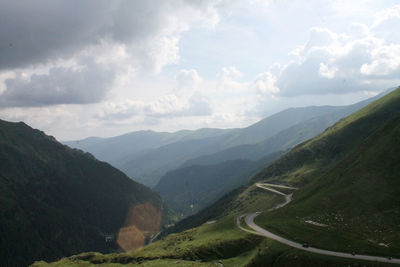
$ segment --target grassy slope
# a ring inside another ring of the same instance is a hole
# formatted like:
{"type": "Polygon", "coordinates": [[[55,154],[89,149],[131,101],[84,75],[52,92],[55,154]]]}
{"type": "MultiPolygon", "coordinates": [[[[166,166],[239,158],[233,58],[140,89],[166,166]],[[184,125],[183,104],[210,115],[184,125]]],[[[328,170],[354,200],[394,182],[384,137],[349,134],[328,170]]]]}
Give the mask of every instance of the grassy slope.
{"type": "Polygon", "coordinates": [[[400,224],[400,182],[399,178],[400,162],[398,151],[400,147],[400,89],[397,90],[334,125],[319,136],[300,145],[257,176],[255,180],[263,179],[279,182],[291,182],[306,186],[296,194],[292,203],[283,209],[270,213],[266,213],[257,218],[256,222],[271,230],[298,241],[307,242],[318,247],[347,251],[356,251],[360,253],[400,256],[400,224]],[[320,227],[305,223],[306,219],[329,225],[328,227],[320,227]]]}
{"type": "MultiPolygon", "coordinates": [[[[85,254],[79,255],[75,258],[65,259],[50,266],[57,266],[57,264],[66,264],[60,266],[73,266],[77,258],[83,260],[86,263],[96,264],[107,262],[109,263],[114,262],[121,263],[126,261],[132,263],[145,262],[150,263],[159,258],[167,262],[172,259],[179,260],[184,260],[193,262],[202,261],[207,261],[206,265],[222,259],[223,261],[246,262],[253,257],[254,248],[264,241],[262,238],[242,232],[236,226],[235,219],[236,215],[246,210],[257,210],[262,207],[271,207],[276,203],[281,201],[280,197],[272,194],[266,194],[261,190],[252,186],[251,188],[237,190],[238,195],[235,194],[235,199],[226,201],[222,200],[218,206],[211,209],[207,214],[214,213],[210,217],[197,220],[190,217],[185,220],[190,223],[198,227],[165,237],[160,241],[143,248],[142,250],[127,254],[111,254],[107,255],[95,254],[92,256],[85,254]],[[209,219],[217,220],[211,224],[202,224],[209,219]]],[[[46,263],[37,263],[37,266],[46,266],[46,263]]]]}
{"type": "Polygon", "coordinates": [[[400,256],[400,159],[399,155],[400,141],[400,114],[378,129],[359,147],[301,191],[296,196],[292,204],[285,208],[272,213],[266,213],[258,218],[257,222],[267,227],[277,230],[288,237],[320,247],[359,253],[400,256]],[[328,227],[319,227],[305,223],[306,219],[328,225],[328,227]]]}
{"type": "Polygon", "coordinates": [[[217,221],[211,224],[202,224],[198,227],[165,237],[161,240],[133,253],[112,254],[104,255],[97,253],[85,253],[60,260],[54,263],[37,262],[34,266],[39,267],[55,266],[59,267],[68,266],[122,266],[131,266],[140,264],[140,266],[216,266],[217,261],[227,266],[361,266],[389,266],[385,264],[373,264],[361,261],[345,260],[334,257],[319,256],[291,248],[271,240],[242,232],[236,227],[235,220],[236,216],[246,211],[253,211],[267,209],[282,201],[280,197],[274,194],[265,193],[265,191],[252,186],[237,191],[234,198],[229,201],[222,201],[223,206],[214,207],[215,214],[211,217],[217,221]]]}

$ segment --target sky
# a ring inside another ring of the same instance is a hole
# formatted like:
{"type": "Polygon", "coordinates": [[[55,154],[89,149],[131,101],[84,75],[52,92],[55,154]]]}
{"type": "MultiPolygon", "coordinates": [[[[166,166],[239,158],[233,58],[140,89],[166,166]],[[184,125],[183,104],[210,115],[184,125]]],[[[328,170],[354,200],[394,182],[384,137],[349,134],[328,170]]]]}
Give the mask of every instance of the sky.
{"type": "Polygon", "coordinates": [[[9,121],[22,121],[62,140],[82,139],[91,136],[108,137],[139,130],[171,131],[209,127],[222,128],[245,127],[285,108],[315,105],[347,105],[363,100],[400,84],[400,2],[379,0],[264,0],[142,0],[41,0],[29,1],[1,0],[0,5],[0,118],[9,121]]]}

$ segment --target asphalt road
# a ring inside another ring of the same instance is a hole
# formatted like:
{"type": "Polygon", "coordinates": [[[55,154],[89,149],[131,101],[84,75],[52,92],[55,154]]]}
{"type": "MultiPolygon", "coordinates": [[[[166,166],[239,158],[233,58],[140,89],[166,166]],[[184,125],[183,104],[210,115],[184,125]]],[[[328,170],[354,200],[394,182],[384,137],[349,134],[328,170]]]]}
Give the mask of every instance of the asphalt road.
{"type": "MultiPolygon", "coordinates": [[[[239,228],[247,232],[260,235],[292,247],[313,253],[324,255],[340,257],[344,258],[364,260],[376,262],[392,263],[396,264],[400,264],[400,259],[381,257],[376,256],[362,255],[357,254],[353,255],[349,253],[338,252],[310,247],[304,247],[304,245],[287,239],[272,233],[260,227],[254,223],[254,218],[262,212],[254,212],[256,213],[246,214],[242,215],[237,218],[237,224],[239,228]],[[254,232],[246,229],[240,226],[240,220],[245,216],[245,222],[254,232]]],[[[278,205],[269,210],[273,210],[282,207],[287,204],[291,201],[291,194],[287,195],[275,190],[267,187],[274,187],[289,188],[285,186],[267,184],[263,184],[257,183],[256,186],[276,193],[285,196],[285,202],[278,205]]],[[[296,189],[295,187],[290,189],[296,189]]]]}

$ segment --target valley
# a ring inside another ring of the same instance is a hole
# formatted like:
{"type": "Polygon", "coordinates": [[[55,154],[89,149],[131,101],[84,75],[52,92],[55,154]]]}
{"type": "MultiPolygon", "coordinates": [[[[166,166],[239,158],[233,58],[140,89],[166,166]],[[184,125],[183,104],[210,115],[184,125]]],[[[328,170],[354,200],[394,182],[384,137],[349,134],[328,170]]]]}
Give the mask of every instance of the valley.
{"type": "Polygon", "coordinates": [[[150,266],[176,265],[213,266],[220,264],[227,266],[285,266],[293,264],[300,266],[346,266],[350,265],[379,266],[389,266],[398,263],[400,257],[398,219],[399,210],[398,199],[399,147],[400,89],[397,89],[338,122],[319,135],[296,146],[252,177],[248,184],[235,189],[201,211],[178,222],[163,231],[158,240],[140,250],[119,254],[84,253],[52,263],[37,262],[32,266],[94,266],[100,264],[138,264],[150,266]]]}

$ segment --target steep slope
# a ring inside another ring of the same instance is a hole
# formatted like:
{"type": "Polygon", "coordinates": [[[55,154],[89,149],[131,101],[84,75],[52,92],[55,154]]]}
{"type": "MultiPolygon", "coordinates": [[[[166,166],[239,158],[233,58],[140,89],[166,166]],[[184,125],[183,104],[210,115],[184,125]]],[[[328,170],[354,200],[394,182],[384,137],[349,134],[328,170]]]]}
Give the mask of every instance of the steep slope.
{"type": "Polygon", "coordinates": [[[255,221],[268,229],[279,229],[279,232],[293,240],[307,242],[321,248],[327,248],[348,251],[356,251],[361,254],[388,255],[400,256],[400,157],[398,152],[400,147],[400,97],[397,102],[397,112],[393,108],[394,114],[386,113],[387,117],[376,129],[357,146],[324,172],[320,172],[311,182],[295,195],[294,201],[286,207],[273,213],[266,213],[255,221]],[[307,224],[306,221],[312,221],[326,226],[320,227],[307,224]]]}
{"type": "Polygon", "coordinates": [[[182,168],[169,172],[161,178],[159,182],[154,188],[155,191],[159,192],[168,205],[175,211],[185,216],[194,214],[217,200],[230,191],[248,183],[250,178],[256,173],[268,164],[280,156],[284,152],[276,152],[262,158],[257,161],[243,160],[236,160],[228,161],[212,165],[194,165],[182,168]]]}
{"type": "Polygon", "coordinates": [[[158,231],[162,224],[168,222],[167,209],[162,207],[162,199],[148,188],[133,181],[121,172],[106,163],[96,160],[93,156],[60,144],[54,138],[47,136],[42,132],[31,128],[23,123],[12,123],[0,120],[0,261],[2,266],[24,266],[36,259],[54,260],[59,257],[90,250],[105,252],[116,248],[115,242],[105,242],[105,235],[111,235],[124,250],[143,245],[146,234],[158,231]],[[136,236],[136,244],[127,244],[124,240],[127,235],[136,236]]]}

